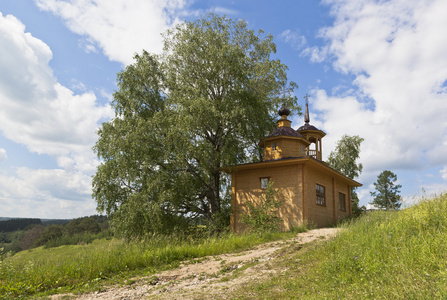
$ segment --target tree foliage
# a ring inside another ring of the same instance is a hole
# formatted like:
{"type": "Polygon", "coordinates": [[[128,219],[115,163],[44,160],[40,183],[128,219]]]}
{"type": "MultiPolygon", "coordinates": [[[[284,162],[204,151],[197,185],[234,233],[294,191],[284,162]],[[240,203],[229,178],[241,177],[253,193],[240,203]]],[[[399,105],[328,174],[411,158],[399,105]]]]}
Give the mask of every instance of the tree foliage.
{"type": "Polygon", "coordinates": [[[99,138],[94,149],[103,162],[99,167],[93,181],[93,195],[97,202],[99,211],[107,213],[118,230],[128,236],[137,236],[150,232],[166,232],[205,220],[212,223],[222,218],[223,211],[222,194],[228,184],[228,178],[222,171],[222,167],[252,161],[259,152],[257,144],[274,126],[274,114],[284,100],[290,109],[298,110],[295,97],[279,98],[280,90],[287,82],[285,65],[269,56],[277,50],[271,36],[248,29],[244,21],[234,21],[225,17],[210,14],[195,21],[181,24],[164,34],[164,53],[159,56],[145,52],[135,56],[135,62],[118,74],[118,88],[112,103],[116,117],[102,125],[99,131],[99,138]]]}
{"type": "MultiPolygon", "coordinates": [[[[352,179],[358,178],[363,169],[363,165],[357,162],[360,156],[360,147],[364,139],[358,136],[352,136],[344,135],[337,143],[335,150],[331,152],[328,158],[327,163],[334,169],[346,176],[352,179]]],[[[351,190],[351,194],[352,212],[356,215],[360,214],[362,210],[359,206],[359,200],[354,186],[351,190]]]]}
{"type": "Polygon", "coordinates": [[[33,246],[40,246],[44,245],[50,241],[53,241],[61,238],[64,234],[64,226],[56,224],[52,224],[45,227],[41,233],[38,239],[34,242],[33,246]]]}
{"type": "Polygon", "coordinates": [[[36,240],[39,238],[44,228],[42,225],[38,224],[39,225],[34,225],[31,229],[27,231],[23,237],[20,242],[20,246],[21,250],[26,250],[31,248],[36,240]]]}
{"type": "Polygon", "coordinates": [[[337,143],[335,150],[331,152],[328,158],[327,163],[333,168],[344,175],[352,179],[357,178],[361,173],[363,169],[363,165],[361,163],[357,163],[357,159],[360,157],[360,147],[364,139],[358,136],[352,136],[344,135],[337,143]]]}
{"type": "Polygon", "coordinates": [[[399,209],[401,205],[400,188],[402,187],[400,184],[394,185],[397,180],[397,175],[392,172],[388,170],[386,170],[379,174],[377,180],[374,184],[376,191],[370,193],[373,198],[374,198],[371,204],[374,204],[380,208],[391,209],[399,209]]]}
{"type": "Polygon", "coordinates": [[[30,226],[31,225],[41,225],[42,223],[40,219],[36,218],[19,218],[15,219],[11,219],[2,221],[0,221],[0,232],[10,232],[18,230],[22,230],[30,226]]]}

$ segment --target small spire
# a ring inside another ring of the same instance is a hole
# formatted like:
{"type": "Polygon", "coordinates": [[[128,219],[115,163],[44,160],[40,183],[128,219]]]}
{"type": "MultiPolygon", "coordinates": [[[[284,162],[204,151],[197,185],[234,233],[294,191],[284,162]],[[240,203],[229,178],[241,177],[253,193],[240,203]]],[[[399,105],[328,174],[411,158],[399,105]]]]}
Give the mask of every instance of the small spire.
{"type": "Polygon", "coordinates": [[[306,93],[307,94],[303,97],[306,99],[306,104],[305,115],[304,120],[306,124],[309,124],[310,120],[308,105],[308,99],[310,96],[306,93]]]}

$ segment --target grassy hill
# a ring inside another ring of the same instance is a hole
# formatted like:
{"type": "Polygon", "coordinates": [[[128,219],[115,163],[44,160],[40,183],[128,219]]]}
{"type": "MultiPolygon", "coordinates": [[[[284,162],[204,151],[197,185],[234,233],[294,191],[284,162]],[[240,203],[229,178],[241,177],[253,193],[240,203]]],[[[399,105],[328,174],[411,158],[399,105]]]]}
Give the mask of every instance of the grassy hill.
{"type": "MultiPolygon", "coordinates": [[[[375,211],[342,225],[344,229],[337,238],[298,250],[290,249],[271,267],[283,270],[267,281],[250,283],[228,296],[240,299],[301,299],[447,299],[447,196],[442,196],[435,199],[422,201],[419,205],[397,212],[375,211]]],[[[101,285],[116,282],[132,275],[149,275],[161,270],[176,267],[183,260],[245,249],[269,240],[291,237],[294,233],[237,236],[231,235],[209,238],[173,237],[155,237],[144,242],[127,242],[119,239],[97,240],[87,245],[64,246],[50,249],[37,248],[30,251],[21,252],[11,257],[5,257],[0,265],[0,297],[34,296],[48,292],[98,289],[101,285]]]]}
{"type": "Polygon", "coordinates": [[[342,226],[346,229],[335,239],[306,251],[293,253],[285,257],[276,267],[282,267],[287,270],[280,275],[265,282],[246,286],[233,295],[239,299],[286,299],[290,298],[297,299],[447,299],[447,199],[445,195],[429,201],[422,201],[419,205],[400,211],[382,211],[372,212],[342,226]]]}

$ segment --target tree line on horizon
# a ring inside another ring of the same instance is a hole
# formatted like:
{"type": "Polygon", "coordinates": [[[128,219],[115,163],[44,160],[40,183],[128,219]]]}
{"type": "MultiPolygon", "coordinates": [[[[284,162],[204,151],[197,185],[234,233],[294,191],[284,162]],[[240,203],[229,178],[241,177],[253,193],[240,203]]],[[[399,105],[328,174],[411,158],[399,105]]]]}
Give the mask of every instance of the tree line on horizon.
{"type": "Polygon", "coordinates": [[[0,232],[12,232],[18,230],[22,230],[26,228],[31,225],[42,225],[42,223],[41,219],[37,218],[10,218],[12,219],[4,220],[0,221],[0,232]]]}
{"type": "Polygon", "coordinates": [[[32,219],[28,218],[22,219],[13,219],[0,222],[0,228],[16,228],[15,230],[5,231],[0,230],[0,248],[3,248],[3,253],[11,252],[14,253],[39,246],[52,247],[63,245],[85,243],[89,243],[97,238],[108,237],[112,234],[109,228],[108,217],[99,215],[84,217],[67,220],[61,224],[61,220],[47,220],[43,222],[39,219],[32,219]],[[17,222],[21,220],[26,220],[23,222],[17,222]],[[23,227],[26,223],[27,226],[23,227]],[[1,226],[7,224],[7,226],[1,226]]]}

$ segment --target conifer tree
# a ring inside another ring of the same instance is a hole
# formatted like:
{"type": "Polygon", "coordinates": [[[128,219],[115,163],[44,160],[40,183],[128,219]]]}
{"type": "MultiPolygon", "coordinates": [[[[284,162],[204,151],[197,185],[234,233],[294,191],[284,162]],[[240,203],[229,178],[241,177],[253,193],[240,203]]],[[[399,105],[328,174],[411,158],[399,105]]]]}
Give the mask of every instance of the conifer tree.
{"type": "Polygon", "coordinates": [[[388,170],[386,170],[379,174],[377,180],[374,184],[376,191],[370,193],[374,198],[371,204],[374,204],[380,208],[391,209],[399,209],[401,205],[400,188],[402,187],[400,184],[394,185],[397,180],[397,175],[392,172],[388,170]]]}

